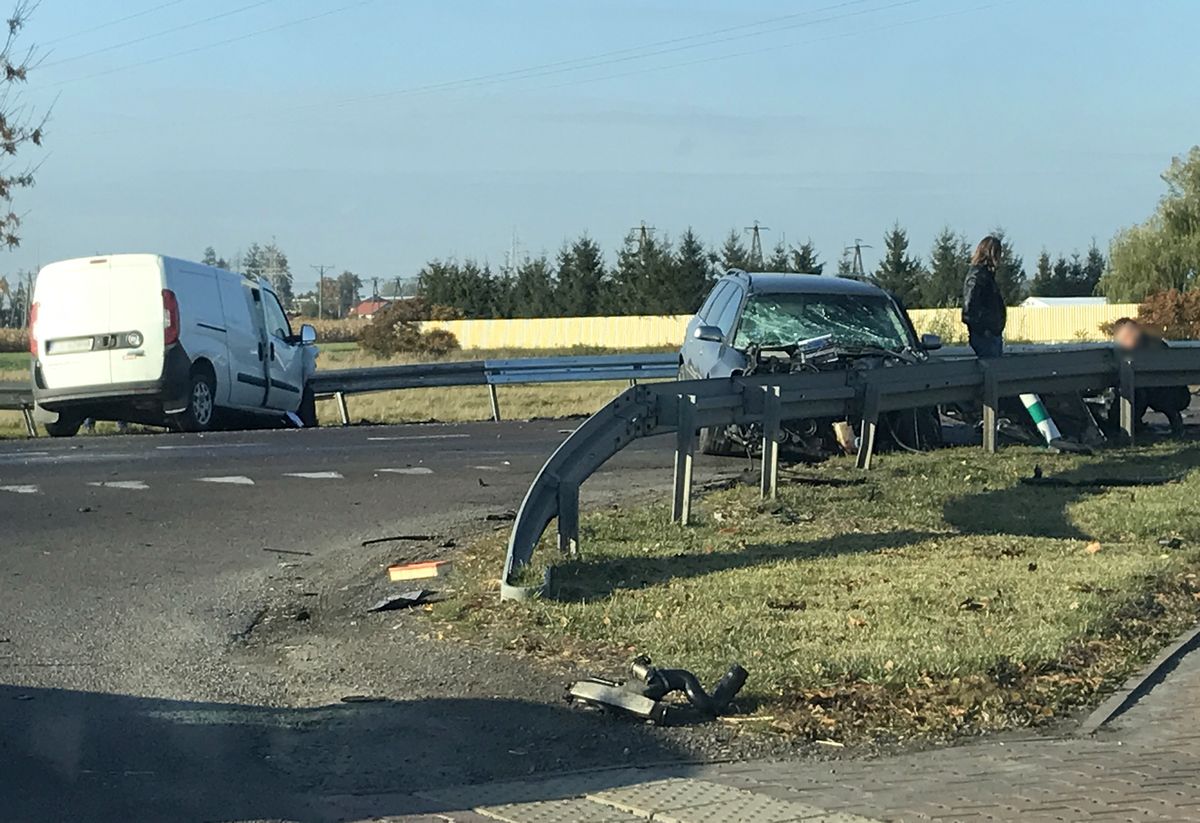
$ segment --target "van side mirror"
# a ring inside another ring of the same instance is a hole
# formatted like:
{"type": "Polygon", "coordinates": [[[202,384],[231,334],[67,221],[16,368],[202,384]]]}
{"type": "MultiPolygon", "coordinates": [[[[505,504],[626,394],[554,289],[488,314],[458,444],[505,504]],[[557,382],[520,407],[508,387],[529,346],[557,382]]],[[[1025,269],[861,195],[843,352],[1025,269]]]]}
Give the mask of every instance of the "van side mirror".
{"type": "Polygon", "coordinates": [[[723,342],[725,337],[724,333],[719,327],[712,325],[700,325],[694,330],[693,337],[697,340],[709,342],[723,342]]]}
{"type": "Polygon", "coordinates": [[[923,349],[927,351],[934,351],[942,348],[943,343],[941,337],[936,334],[922,334],[920,342],[923,349]]]}
{"type": "Polygon", "coordinates": [[[317,341],[317,333],[314,327],[309,324],[302,324],[300,331],[300,345],[314,345],[317,341]]]}

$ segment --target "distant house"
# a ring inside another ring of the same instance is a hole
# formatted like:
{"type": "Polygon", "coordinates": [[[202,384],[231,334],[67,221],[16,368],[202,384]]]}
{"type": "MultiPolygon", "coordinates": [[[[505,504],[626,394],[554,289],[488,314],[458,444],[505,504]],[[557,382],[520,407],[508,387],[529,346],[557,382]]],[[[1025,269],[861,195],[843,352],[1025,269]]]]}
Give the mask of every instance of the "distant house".
{"type": "Polygon", "coordinates": [[[391,301],[380,298],[370,298],[361,302],[349,310],[349,316],[369,320],[373,319],[374,315],[383,309],[390,305],[391,301]]]}
{"type": "Polygon", "coordinates": [[[1046,297],[1032,296],[1025,299],[1020,305],[1026,308],[1046,308],[1092,306],[1107,305],[1107,298],[1090,296],[1080,297],[1046,297]]]}

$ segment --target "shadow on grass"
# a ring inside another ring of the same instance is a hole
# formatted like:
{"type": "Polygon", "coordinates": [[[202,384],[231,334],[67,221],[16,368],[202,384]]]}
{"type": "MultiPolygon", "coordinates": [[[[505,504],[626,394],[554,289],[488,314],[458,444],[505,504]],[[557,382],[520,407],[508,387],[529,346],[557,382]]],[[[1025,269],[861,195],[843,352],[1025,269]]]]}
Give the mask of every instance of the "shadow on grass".
{"type": "MultiPolygon", "coordinates": [[[[946,522],[964,534],[983,535],[1019,535],[1073,539],[1091,539],[1068,520],[1067,507],[1090,495],[1103,493],[1109,489],[1103,486],[1046,486],[1018,484],[1011,487],[958,497],[948,502],[942,511],[946,522]]],[[[1129,480],[1171,478],[1182,479],[1190,471],[1200,466],[1200,445],[1190,445],[1175,454],[1113,454],[1098,462],[1092,462],[1072,470],[1047,476],[1061,481],[1082,482],[1101,478],[1129,480]]],[[[1037,457],[1030,457],[1029,476],[1033,475],[1037,457]]]]}
{"type": "Polygon", "coordinates": [[[743,550],[705,553],[680,553],[675,555],[602,557],[572,561],[554,567],[555,600],[576,602],[607,597],[619,590],[635,590],[657,586],[675,580],[700,577],[719,572],[759,566],[785,560],[813,559],[874,552],[906,546],[933,537],[935,533],[912,530],[901,530],[896,532],[843,534],[813,541],[747,545],[743,550]]]}

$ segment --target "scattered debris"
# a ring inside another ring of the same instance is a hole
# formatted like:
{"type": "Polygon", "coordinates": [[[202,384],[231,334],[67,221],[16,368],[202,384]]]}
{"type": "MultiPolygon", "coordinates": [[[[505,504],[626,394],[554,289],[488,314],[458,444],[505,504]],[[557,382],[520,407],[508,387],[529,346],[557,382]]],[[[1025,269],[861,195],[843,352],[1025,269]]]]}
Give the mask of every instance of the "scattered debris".
{"type": "Polygon", "coordinates": [[[394,582],[417,579],[443,577],[450,571],[452,564],[449,560],[436,560],[413,563],[392,565],[388,567],[389,579],[394,582]]]}
{"type": "Polygon", "coordinates": [[[836,748],[844,748],[845,744],[841,742],[829,739],[818,739],[813,742],[818,744],[836,748]]]}
{"type": "Polygon", "coordinates": [[[987,608],[987,603],[979,600],[973,597],[968,597],[958,604],[959,610],[968,611],[979,611],[987,608]]]}
{"type": "Polygon", "coordinates": [[[500,513],[491,513],[485,516],[485,521],[511,521],[516,519],[516,511],[511,509],[500,513]]]}
{"type": "Polygon", "coordinates": [[[482,477],[478,477],[480,478],[477,478],[478,485],[481,487],[487,487],[489,484],[484,481],[482,477]]]}
{"type": "Polygon", "coordinates": [[[262,549],[263,551],[284,554],[302,556],[312,556],[312,552],[299,550],[280,549],[267,547],[262,549]]]}
{"type": "Polygon", "coordinates": [[[423,589],[415,589],[387,596],[383,598],[368,608],[367,612],[381,612],[408,608],[423,603],[434,592],[423,589]]]}
{"type": "Polygon", "coordinates": [[[673,691],[683,691],[691,705],[702,713],[714,719],[723,713],[748,679],[748,672],[738,664],[734,663],[709,695],[692,672],[680,669],[660,669],[653,666],[649,657],[643,655],[633,659],[631,666],[631,679],[621,682],[592,678],[575,682],[568,687],[568,699],[592,706],[615,708],[661,725],[667,721],[668,705],[662,699],[673,691]]]}
{"type": "Polygon", "coordinates": [[[376,696],[362,695],[349,695],[341,697],[341,702],[346,703],[369,703],[384,702],[386,698],[376,696]]]}
{"type": "Polygon", "coordinates": [[[434,535],[412,534],[404,534],[400,535],[368,539],[361,542],[362,547],[388,542],[411,541],[416,542],[431,541],[435,539],[434,535]]]}
{"type": "Polygon", "coordinates": [[[1030,562],[1027,567],[1029,572],[1036,572],[1038,568],[1038,564],[1035,562],[1030,562]]]}
{"type": "Polygon", "coordinates": [[[1032,479],[1039,479],[1043,478],[1043,472],[1042,468],[1039,464],[1035,464],[1033,471],[1032,479]]]}
{"type": "Polygon", "coordinates": [[[441,542],[439,545],[440,548],[454,548],[457,544],[455,540],[450,538],[441,542]]]}
{"type": "Polygon", "coordinates": [[[1180,548],[1184,545],[1184,541],[1180,537],[1175,536],[1174,536],[1160,538],[1157,542],[1159,546],[1170,549],[1175,550],[1180,548]]]}
{"type": "Polygon", "coordinates": [[[309,610],[305,608],[299,608],[291,617],[297,622],[305,622],[311,620],[311,614],[309,610]]]}
{"type": "Polygon", "coordinates": [[[789,601],[767,600],[766,605],[768,608],[782,611],[803,611],[807,609],[807,604],[805,600],[795,601],[789,601]]]}
{"type": "Polygon", "coordinates": [[[77,511],[80,513],[90,513],[94,511],[93,507],[88,506],[78,507],[77,511]]]}
{"type": "Polygon", "coordinates": [[[1085,552],[1092,555],[1096,554],[1100,552],[1102,548],[1101,543],[1097,541],[1091,541],[1085,548],[1085,552]]]}

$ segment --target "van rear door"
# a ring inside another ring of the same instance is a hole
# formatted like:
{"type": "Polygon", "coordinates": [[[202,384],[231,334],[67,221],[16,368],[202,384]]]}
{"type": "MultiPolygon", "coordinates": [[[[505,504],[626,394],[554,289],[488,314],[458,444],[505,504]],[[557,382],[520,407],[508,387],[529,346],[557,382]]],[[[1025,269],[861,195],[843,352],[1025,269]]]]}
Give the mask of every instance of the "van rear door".
{"type": "Polygon", "coordinates": [[[68,261],[47,266],[39,273],[35,293],[37,316],[34,329],[42,378],[47,389],[104,388],[114,384],[153,381],[161,377],[163,357],[161,266],[157,257],[150,255],[132,255],[68,261]]]}

